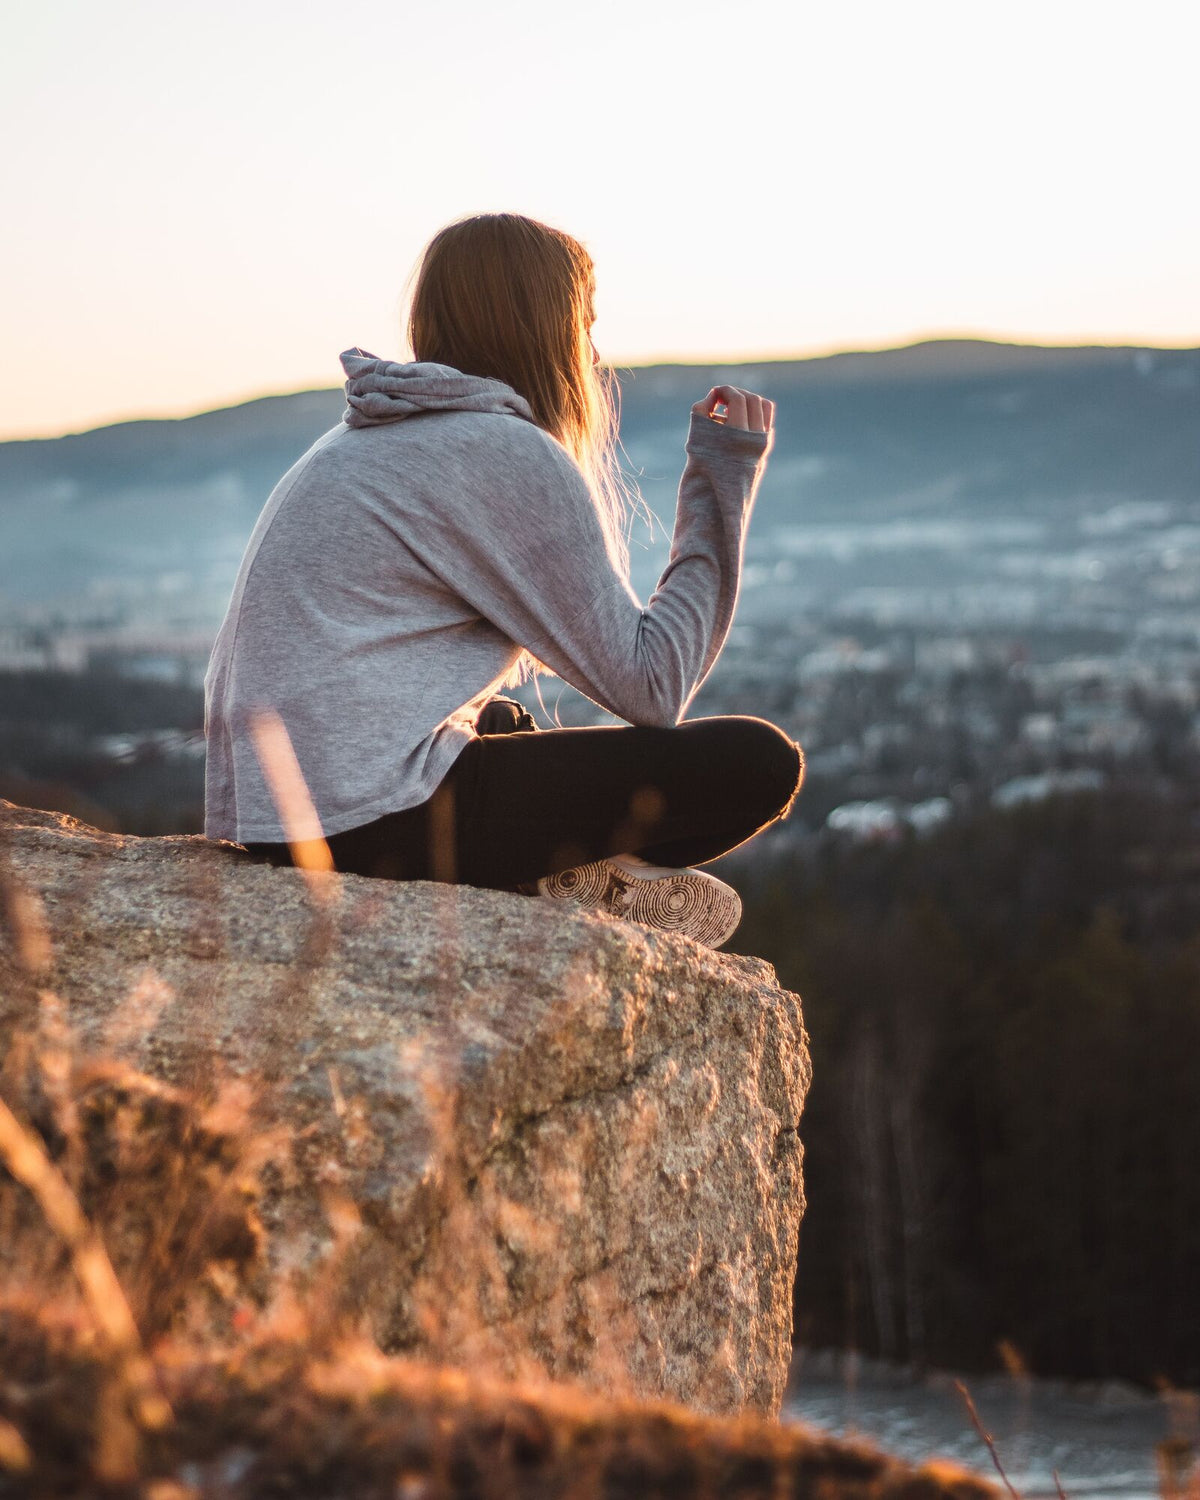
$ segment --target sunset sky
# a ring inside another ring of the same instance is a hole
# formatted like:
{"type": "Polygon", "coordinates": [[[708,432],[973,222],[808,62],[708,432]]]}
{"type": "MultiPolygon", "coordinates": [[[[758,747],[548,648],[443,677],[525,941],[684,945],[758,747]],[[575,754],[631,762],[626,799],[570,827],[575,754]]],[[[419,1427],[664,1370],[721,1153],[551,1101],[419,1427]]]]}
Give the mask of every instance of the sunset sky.
{"type": "Polygon", "coordinates": [[[338,352],[351,345],[407,359],[398,313],[404,284],[427,238],[446,221],[475,211],[520,211],[568,230],[587,243],[599,271],[597,346],[614,364],[771,358],[961,334],[1040,342],[1200,344],[1200,196],[1195,191],[1195,56],[1190,3],[1020,0],[998,7],[943,0],[730,3],[612,0],[588,8],[554,0],[336,5],[330,0],[45,1],[8,9],[0,26],[0,203],[0,438],[62,434],[134,416],[182,415],[266,394],[341,383],[338,352]]]}

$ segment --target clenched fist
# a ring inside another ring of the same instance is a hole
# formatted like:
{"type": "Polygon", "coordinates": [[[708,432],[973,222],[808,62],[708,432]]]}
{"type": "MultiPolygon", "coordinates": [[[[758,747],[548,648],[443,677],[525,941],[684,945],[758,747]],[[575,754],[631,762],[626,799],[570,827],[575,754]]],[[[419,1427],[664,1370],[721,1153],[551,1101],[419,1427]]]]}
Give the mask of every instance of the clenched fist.
{"type": "Polygon", "coordinates": [[[774,403],[760,395],[728,385],[711,388],[707,396],[693,405],[693,413],[703,415],[716,422],[749,431],[770,432],[773,426],[774,403]],[[724,415],[716,415],[717,406],[725,406],[724,415]]]}

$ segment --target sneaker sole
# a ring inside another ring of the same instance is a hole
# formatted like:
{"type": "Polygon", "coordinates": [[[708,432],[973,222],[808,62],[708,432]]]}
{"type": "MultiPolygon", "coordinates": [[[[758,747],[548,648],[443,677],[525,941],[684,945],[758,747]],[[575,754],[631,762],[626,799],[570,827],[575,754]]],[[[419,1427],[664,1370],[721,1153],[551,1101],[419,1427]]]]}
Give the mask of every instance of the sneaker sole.
{"type": "Polygon", "coordinates": [[[742,919],[742,903],[736,891],[714,877],[698,870],[682,870],[675,874],[649,879],[639,878],[602,860],[541,878],[537,883],[538,894],[639,922],[654,929],[687,935],[710,947],[716,947],[730,938],[742,919]]]}

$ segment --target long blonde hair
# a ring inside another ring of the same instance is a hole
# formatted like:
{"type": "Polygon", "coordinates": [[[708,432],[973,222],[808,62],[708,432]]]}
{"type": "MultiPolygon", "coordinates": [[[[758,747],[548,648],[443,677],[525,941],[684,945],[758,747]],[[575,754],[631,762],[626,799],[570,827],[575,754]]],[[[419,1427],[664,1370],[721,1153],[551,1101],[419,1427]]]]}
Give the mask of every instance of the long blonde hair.
{"type": "MultiPolygon", "coordinates": [[[[408,318],[408,339],[416,360],[448,365],[465,373],[502,380],[528,401],[536,423],[558,440],[576,460],[594,497],[611,561],[622,577],[629,579],[629,532],[638,495],[630,496],[619,462],[620,389],[611,366],[593,365],[589,330],[595,315],[595,271],[591,256],[580,242],[562,231],[517,213],[476,214],[447,224],[428,243],[419,262],[408,318]]],[[[525,651],[504,683],[511,686],[546,667],[525,651]]]]}

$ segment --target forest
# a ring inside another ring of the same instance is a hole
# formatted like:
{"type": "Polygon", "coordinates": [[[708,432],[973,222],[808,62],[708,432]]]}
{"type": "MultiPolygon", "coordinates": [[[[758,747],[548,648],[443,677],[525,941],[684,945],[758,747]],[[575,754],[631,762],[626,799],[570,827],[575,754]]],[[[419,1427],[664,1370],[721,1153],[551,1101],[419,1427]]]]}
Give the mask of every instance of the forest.
{"type": "Polygon", "coordinates": [[[796,1290],[796,1338],[806,1344],[856,1348],[920,1366],[1015,1367],[1041,1374],[1195,1384],[1200,1378],[1200,1171],[1200,810],[1177,795],[1127,788],[1059,798],[951,823],[932,836],[870,847],[828,841],[814,854],[763,861],[741,852],[720,863],[743,892],[747,916],[729,947],[773,961],[782,982],[803,994],[815,1079],[802,1123],[808,1196],[796,1290]]]}

